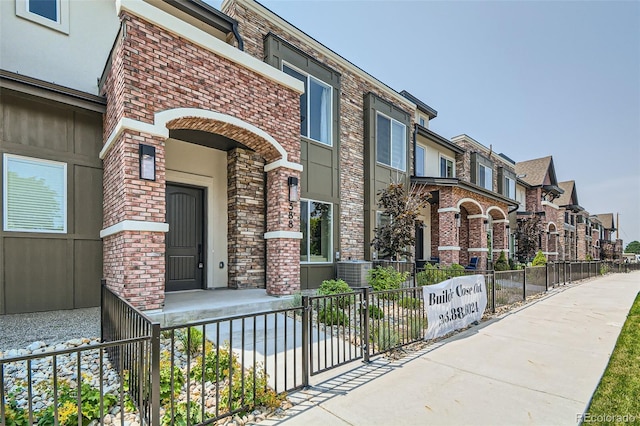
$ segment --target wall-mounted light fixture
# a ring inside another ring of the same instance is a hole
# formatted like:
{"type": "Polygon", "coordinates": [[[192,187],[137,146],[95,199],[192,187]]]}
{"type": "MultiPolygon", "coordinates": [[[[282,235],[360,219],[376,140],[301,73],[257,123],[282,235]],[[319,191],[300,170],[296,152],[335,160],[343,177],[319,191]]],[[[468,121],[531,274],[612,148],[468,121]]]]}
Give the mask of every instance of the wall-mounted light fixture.
{"type": "Polygon", "coordinates": [[[458,229],[461,225],[461,218],[459,213],[455,213],[455,217],[456,227],[458,227],[458,229]]]}
{"type": "Polygon", "coordinates": [[[488,232],[489,230],[489,221],[486,219],[484,219],[483,224],[484,222],[484,226],[485,232],[488,232]]]}
{"type": "Polygon", "coordinates": [[[289,201],[292,202],[296,202],[300,200],[299,188],[298,183],[298,178],[296,177],[288,177],[289,197],[289,201]]]}
{"type": "Polygon", "coordinates": [[[149,180],[155,181],[155,168],[156,158],[155,147],[149,145],[141,144],[139,146],[139,170],[140,179],[149,180]]]}

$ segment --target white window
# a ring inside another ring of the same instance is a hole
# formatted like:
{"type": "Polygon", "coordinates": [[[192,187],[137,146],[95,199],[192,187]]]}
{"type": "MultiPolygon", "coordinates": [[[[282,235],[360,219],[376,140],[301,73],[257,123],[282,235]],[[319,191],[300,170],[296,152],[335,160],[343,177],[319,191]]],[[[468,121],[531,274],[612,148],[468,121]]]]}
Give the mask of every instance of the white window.
{"type": "Polygon", "coordinates": [[[507,196],[511,199],[516,199],[516,195],[515,182],[514,180],[508,177],[505,177],[505,194],[503,194],[507,196]]]}
{"type": "Polygon", "coordinates": [[[425,163],[426,149],[422,146],[416,144],[416,165],[415,176],[423,177],[426,176],[425,163]]]}
{"type": "Polygon", "coordinates": [[[16,14],[21,17],[69,35],[69,0],[16,0],[16,14]]]}
{"type": "Polygon", "coordinates": [[[13,155],[5,154],[3,164],[3,203],[4,231],[63,233],[67,233],[67,213],[66,209],[67,195],[67,165],[63,163],[13,155]]]}
{"type": "Polygon", "coordinates": [[[376,113],[376,141],[377,155],[376,157],[378,162],[402,171],[406,171],[406,126],[398,121],[385,116],[380,113],[376,113]]]}
{"type": "Polygon", "coordinates": [[[305,91],[300,97],[300,109],[301,135],[330,146],[332,146],[332,88],[323,82],[286,64],[282,65],[283,72],[303,82],[305,91]]]}
{"type": "Polygon", "coordinates": [[[301,200],[301,230],[303,234],[303,238],[301,242],[301,255],[300,260],[304,263],[328,263],[332,261],[333,224],[332,223],[332,204],[308,200],[301,200]]]}
{"type": "Polygon", "coordinates": [[[447,157],[440,156],[440,177],[451,178],[455,177],[455,164],[453,159],[447,157]]]}
{"type": "Polygon", "coordinates": [[[424,118],[425,117],[420,116],[419,119],[419,125],[426,128],[426,122],[424,118]]]}
{"type": "Polygon", "coordinates": [[[478,163],[478,182],[479,186],[489,190],[493,190],[492,168],[486,166],[478,163]]]}

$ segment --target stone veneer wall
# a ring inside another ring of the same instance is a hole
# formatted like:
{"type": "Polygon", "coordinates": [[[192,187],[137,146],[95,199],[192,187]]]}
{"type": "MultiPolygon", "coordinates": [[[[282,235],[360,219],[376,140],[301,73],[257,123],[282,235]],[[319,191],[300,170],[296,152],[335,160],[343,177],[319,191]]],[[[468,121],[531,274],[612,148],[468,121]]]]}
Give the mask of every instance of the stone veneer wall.
{"type": "MultiPolygon", "coordinates": [[[[239,30],[244,42],[245,51],[259,59],[264,60],[264,37],[270,32],[285,40],[306,54],[341,74],[339,121],[340,177],[340,216],[339,221],[341,259],[363,259],[368,238],[364,236],[364,160],[364,95],[372,92],[389,102],[403,108],[398,102],[390,99],[374,85],[356,75],[344,65],[327,57],[319,50],[247,8],[240,2],[232,0],[223,5],[223,12],[237,20],[239,24],[239,30]]],[[[338,246],[333,248],[338,252],[338,246]]]]}
{"type": "MultiPolygon", "coordinates": [[[[227,114],[257,127],[276,139],[287,152],[289,162],[300,163],[299,128],[299,94],[294,90],[284,86],[125,11],[120,16],[126,28],[112,50],[111,67],[102,91],[108,100],[104,123],[104,139],[108,138],[119,121],[124,118],[152,124],[156,113],[177,108],[193,108],[227,114]]],[[[104,159],[104,228],[130,220],[165,223],[164,139],[124,128],[104,159]],[[139,180],[138,147],[141,142],[156,147],[156,182],[139,180]]],[[[163,232],[124,231],[104,238],[104,274],[108,286],[127,298],[143,310],[161,308],[164,300],[165,254],[163,232]]],[[[282,290],[288,294],[299,285],[299,265],[296,261],[280,269],[283,259],[298,259],[299,248],[288,240],[271,240],[270,245],[279,249],[267,251],[267,265],[264,265],[263,248],[258,248],[261,244],[252,245],[251,261],[258,261],[257,269],[267,269],[267,287],[273,295],[282,290]]],[[[280,155],[264,139],[228,124],[211,120],[186,117],[169,122],[167,127],[203,130],[238,139],[246,146],[256,150],[268,163],[277,160],[280,155]]],[[[290,231],[282,223],[288,214],[286,176],[300,177],[297,171],[280,169],[268,171],[267,188],[270,205],[265,221],[267,231],[290,231]]],[[[248,273],[237,257],[245,254],[230,251],[230,260],[236,272],[248,273]]],[[[234,281],[239,286],[254,286],[260,275],[259,271],[242,281],[234,281]]],[[[243,240],[243,230],[240,225],[229,232],[229,240],[243,240]]],[[[257,186],[254,180],[257,165],[246,165],[252,170],[251,189],[243,188],[245,194],[257,186]]],[[[236,161],[234,166],[242,173],[242,161],[236,161]]],[[[295,230],[299,229],[299,215],[294,220],[295,230]]],[[[241,214],[234,216],[239,225],[241,214]]],[[[230,190],[234,197],[243,196],[230,190]]],[[[249,194],[255,198],[263,193],[249,194]]]]}
{"type": "Polygon", "coordinates": [[[265,286],[266,271],[264,262],[265,256],[265,241],[263,237],[266,225],[265,218],[266,208],[265,204],[264,159],[254,152],[239,148],[235,148],[227,154],[228,198],[228,222],[229,288],[261,288],[265,286]]]}

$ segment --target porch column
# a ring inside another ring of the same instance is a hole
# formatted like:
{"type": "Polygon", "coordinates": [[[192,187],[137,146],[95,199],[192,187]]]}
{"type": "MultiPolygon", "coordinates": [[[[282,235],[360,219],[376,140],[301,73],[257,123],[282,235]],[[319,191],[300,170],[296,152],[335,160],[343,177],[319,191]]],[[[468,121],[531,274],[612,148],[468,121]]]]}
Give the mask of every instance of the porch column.
{"type": "Polygon", "coordinates": [[[300,241],[302,237],[300,230],[300,201],[289,202],[289,190],[288,179],[292,177],[298,179],[299,186],[300,171],[280,167],[267,171],[267,231],[264,237],[267,245],[266,260],[266,285],[267,293],[271,295],[290,295],[300,290],[300,241]]]}
{"type": "Polygon", "coordinates": [[[487,233],[485,227],[484,221],[487,220],[487,216],[482,214],[468,215],[469,229],[469,257],[478,257],[477,269],[487,269],[487,260],[488,248],[487,233]]]}
{"type": "Polygon", "coordinates": [[[506,220],[493,220],[493,232],[492,249],[494,253],[494,260],[497,260],[499,257],[501,252],[506,252],[504,256],[508,258],[508,240],[507,236],[506,227],[510,221],[506,220]]]}
{"type": "Polygon", "coordinates": [[[164,301],[165,267],[165,234],[168,230],[168,226],[165,222],[165,155],[163,138],[127,129],[116,136],[108,151],[103,156],[103,229],[100,234],[103,239],[103,273],[108,287],[136,307],[143,310],[150,310],[162,308],[164,301]],[[140,165],[139,161],[140,143],[155,148],[155,180],[144,180],[140,178],[140,165]]]}
{"type": "Polygon", "coordinates": [[[459,232],[455,215],[460,213],[457,208],[444,208],[442,209],[438,209],[438,224],[439,236],[438,255],[442,264],[446,265],[450,265],[454,263],[459,263],[459,253],[460,249],[459,242],[459,232]]]}

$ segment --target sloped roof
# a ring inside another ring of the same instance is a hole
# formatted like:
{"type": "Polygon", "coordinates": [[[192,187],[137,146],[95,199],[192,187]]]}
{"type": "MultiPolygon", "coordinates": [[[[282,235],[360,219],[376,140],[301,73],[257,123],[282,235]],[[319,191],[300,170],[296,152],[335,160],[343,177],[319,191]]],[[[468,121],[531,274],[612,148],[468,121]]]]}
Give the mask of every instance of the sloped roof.
{"type": "Polygon", "coordinates": [[[575,205],[579,204],[576,190],[575,185],[575,181],[571,180],[572,181],[567,181],[558,183],[558,186],[565,192],[559,196],[555,202],[556,205],[560,206],[575,205]]]}
{"type": "Polygon", "coordinates": [[[546,157],[540,158],[516,163],[515,167],[516,173],[522,181],[532,186],[541,186],[546,184],[545,179],[549,174],[549,180],[548,184],[552,185],[556,185],[555,168],[554,170],[552,156],[548,156],[546,157]]]}
{"type": "Polygon", "coordinates": [[[615,225],[614,220],[613,213],[607,213],[605,214],[597,214],[595,215],[600,221],[605,229],[611,229],[609,230],[615,229],[615,225]]]}

